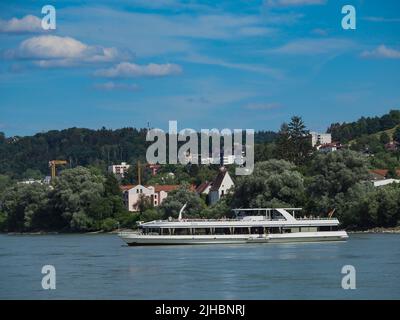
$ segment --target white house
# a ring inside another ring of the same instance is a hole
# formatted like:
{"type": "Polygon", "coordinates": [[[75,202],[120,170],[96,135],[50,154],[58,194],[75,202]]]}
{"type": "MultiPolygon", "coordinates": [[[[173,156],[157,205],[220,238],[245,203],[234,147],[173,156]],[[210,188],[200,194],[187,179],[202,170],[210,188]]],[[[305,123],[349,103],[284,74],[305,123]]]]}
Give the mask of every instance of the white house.
{"type": "Polygon", "coordinates": [[[391,179],[387,179],[381,180],[373,181],[374,187],[379,187],[394,183],[400,183],[400,180],[398,179],[393,179],[389,178],[391,179]]]}
{"type": "Polygon", "coordinates": [[[223,166],[216,178],[212,183],[211,187],[209,190],[209,201],[211,205],[215,203],[222,197],[228,193],[234,186],[234,183],[228,172],[223,166]]]}
{"type": "Polygon", "coordinates": [[[18,184],[24,184],[28,185],[35,184],[43,184],[43,181],[42,180],[28,179],[27,180],[19,181],[18,184]]]}
{"type": "Polygon", "coordinates": [[[316,149],[321,152],[327,153],[337,151],[339,147],[340,149],[341,147],[341,145],[336,143],[331,143],[327,144],[320,144],[316,146],[316,149]]]}
{"type": "Polygon", "coordinates": [[[130,167],[126,162],[121,162],[121,164],[117,165],[112,165],[108,167],[108,172],[112,173],[121,177],[121,178],[125,178],[124,177],[130,167]]]}
{"type": "Polygon", "coordinates": [[[319,145],[331,144],[332,142],[332,138],[330,133],[324,133],[310,132],[311,138],[312,147],[319,145]]]}

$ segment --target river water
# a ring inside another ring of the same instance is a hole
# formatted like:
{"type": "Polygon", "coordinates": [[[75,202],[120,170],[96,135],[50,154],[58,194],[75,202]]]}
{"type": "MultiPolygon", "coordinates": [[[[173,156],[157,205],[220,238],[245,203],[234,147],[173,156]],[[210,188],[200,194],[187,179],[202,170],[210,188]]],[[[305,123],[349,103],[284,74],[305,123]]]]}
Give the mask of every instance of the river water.
{"type": "Polygon", "coordinates": [[[180,246],[128,247],[115,235],[98,234],[94,235],[0,235],[0,299],[400,299],[400,234],[352,234],[347,242],[318,243],[180,246]],[[56,273],[56,290],[46,290],[42,289],[42,268],[45,264],[54,266],[56,273]],[[356,289],[343,290],[341,283],[344,276],[341,272],[343,265],[353,265],[356,272],[355,281],[356,289]]]}

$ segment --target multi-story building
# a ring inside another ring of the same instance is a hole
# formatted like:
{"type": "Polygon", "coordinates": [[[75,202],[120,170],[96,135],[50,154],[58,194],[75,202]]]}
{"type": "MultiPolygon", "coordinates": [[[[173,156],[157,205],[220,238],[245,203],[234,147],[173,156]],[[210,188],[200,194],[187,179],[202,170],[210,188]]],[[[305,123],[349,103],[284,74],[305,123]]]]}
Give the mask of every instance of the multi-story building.
{"type": "Polygon", "coordinates": [[[172,191],[177,189],[180,185],[157,185],[153,186],[133,185],[128,185],[124,186],[121,186],[121,190],[123,191],[124,203],[127,209],[133,212],[138,211],[139,206],[141,197],[148,197],[153,205],[155,207],[159,206],[168,195],[168,193],[172,191]]]}
{"type": "Polygon", "coordinates": [[[121,162],[121,164],[117,165],[112,165],[108,167],[108,172],[112,173],[122,178],[124,178],[130,167],[130,165],[125,162],[121,162]]]}
{"type": "Polygon", "coordinates": [[[317,145],[322,145],[331,144],[332,142],[332,138],[330,133],[324,133],[310,132],[311,138],[311,142],[313,147],[317,145]]]}

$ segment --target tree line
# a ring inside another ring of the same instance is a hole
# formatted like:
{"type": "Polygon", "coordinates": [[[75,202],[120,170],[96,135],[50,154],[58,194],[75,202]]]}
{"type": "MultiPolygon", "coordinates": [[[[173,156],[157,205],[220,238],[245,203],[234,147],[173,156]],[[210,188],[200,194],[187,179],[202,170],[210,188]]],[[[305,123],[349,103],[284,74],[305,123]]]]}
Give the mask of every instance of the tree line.
{"type": "MultiPolygon", "coordinates": [[[[361,117],[358,121],[349,123],[334,123],[329,127],[327,131],[332,134],[333,140],[340,142],[345,143],[365,135],[370,135],[375,133],[393,128],[400,124],[400,110],[392,110],[388,113],[380,117],[361,117]]],[[[400,140],[400,131],[397,131],[396,137],[400,140]]]]}
{"type": "MultiPolygon", "coordinates": [[[[179,184],[181,188],[170,193],[160,207],[154,207],[148,198],[141,198],[138,213],[127,212],[119,185],[137,183],[137,165],[133,164],[125,178],[120,181],[106,171],[108,159],[126,160],[126,156],[135,159],[145,154],[144,141],[146,131],[126,128],[114,131],[103,129],[96,131],[76,128],[39,134],[32,139],[12,140],[0,135],[0,147],[2,152],[0,182],[0,230],[14,232],[39,231],[56,231],[75,232],[114,229],[118,227],[134,228],[137,222],[176,216],[184,203],[188,203],[185,215],[197,217],[216,218],[231,215],[231,209],[239,207],[303,207],[308,214],[325,215],[334,208],[344,227],[351,229],[365,229],[375,227],[393,227],[400,224],[400,185],[396,184],[378,188],[373,187],[369,170],[373,168],[389,169],[389,176],[396,177],[400,164],[398,152],[387,152],[384,147],[388,139],[379,137],[374,148],[370,148],[372,153],[361,152],[360,142],[356,142],[347,149],[327,154],[317,152],[312,148],[309,133],[301,117],[292,117],[291,122],[282,124],[280,131],[274,135],[263,132],[255,147],[255,168],[252,176],[234,177],[234,166],[227,166],[235,182],[234,190],[214,205],[208,206],[204,195],[198,195],[192,192],[192,185],[213,180],[219,170],[218,166],[178,165],[162,165],[155,177],[148,168],[142,167],[142,184],[179,184]],[[15,179],[19,174],[7,174],[19,167],[25,175],[31,177],[48,168],[38,166],[37,161],[45,161],[46,156],[58,158],[68,154],[79,163],[86,165],[63,169],[50,185],[35,184],[29,185],[17,183],[15,179]],[[35,151],[36,139],[42,140],[43,155],[35,151]],[[104,146],[114,146],[109,153],[104,151],[104,146]],[[141,146],[129,152],[123,148],[132,148],[136,144],[141,146]],[[31,159],[23,164],[22,160],[30,153],[31,159]],[[9,164],[10,159],[16,159],[16,163],[9,164]],[[91,146],[85,151],[83,146],[91,146]]],[[[374,146],[369,139],[368,146],[374,146]]]]}
{"type": "MultiPolygon", "coordinates": [[[[94,165],[105,168],[109,165],[119,163],[123,161],[132,164],[138,161],[146,162],[145,156],[147,148],[150,144],[146,139],[147,129],[125,128],[114,130],[103,128],[99,130],[95,130],[80,128],[73,128],[62,130],[55,130],[24,137],[15,136],[6,138],[4,133],[0,132],[0,173],[15,179],[34,178],[41,177],[49,173],[48,162],[54,159],[63,159],[68,161],[67,167],[85,166],[94,165]]],[[[277,134],[271,131],[260,131],[255,133],[255,141],[262,143],[273,142],[277,134]]]]}
{"type": "Polygon", "coordinates": [[[231,208],[282,207],[303,207],[306,215],[325,216],[332,210],[336,209],[335,215],[339,218],[345,228],[357,230],[378,227],[397,227],[400,222],[400,184],[394,184],[376,188],[370,180],[368,157],[352,150],[343,150],[327,154],[320,153],[312,155],[306,167],[281,159],[272,159],[256,163],[254,173],[249,176],[234,177],[235,185],[233,190],[214,205],[208,207],[204,197],[193,192],[189,183],[183,181],[179,189],[171,191],[160,207],[155,207],[147,197],[140,198],[139,212],[134,213],[126,211],[118,182],[113,175],[103,175],[98,169],[80,167],[64,170],[52,185],[31,184],[12,184],[1,191],[0,230],[12,232],[41,231],[57,231],[74,232],[101,230],[109,231],[118,227],[129,228],[135,227],[137,221],[146,221],[178,216],[179,209],[187,202],[185,216],[210,218],[231,217],[231,208]]]}

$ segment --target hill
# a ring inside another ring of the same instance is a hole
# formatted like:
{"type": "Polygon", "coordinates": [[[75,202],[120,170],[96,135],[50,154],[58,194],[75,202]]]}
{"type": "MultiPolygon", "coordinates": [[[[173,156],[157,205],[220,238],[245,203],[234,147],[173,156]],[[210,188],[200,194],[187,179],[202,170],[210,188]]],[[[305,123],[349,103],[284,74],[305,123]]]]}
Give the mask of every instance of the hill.
{"type": "Polygon", "coordinates": [[[378,134],[382,133],[383,131],[387,131],[392,135],[396,127],[396,126],[400,125],[400,110],[392,110],[388,113],[380,117],[362,117],[358,120],[354,122],[348,123],[333,123],[328,129],[328,133],[332,133],[332,138],[334,141],[338,141],[342,143],[347,143],[355,139],[365,135],[378,134]]]}
{"type": "MultiPolygon", "coordinates": [[[[16,136],[7,138],[0,131],[0,173],[17,179],[24,178],[32,178],[49,174],[48,161],[54,159],[67,159],[69,167],[96,165],[106,168],[109,164],[123,162],[134,163],[138,160],[145,161],[146,150],[149,144],[146,140],[147,129],[124,128],[112,130],[104,128],[97,130],[82,128],[71,128],[63,130],[54,130],[29,136],[20,137],[16,136]]],[[[255,135],[255,143],[273,142],[276,138],[277,133],[270,131],[257,131],[255,135]]]]}

